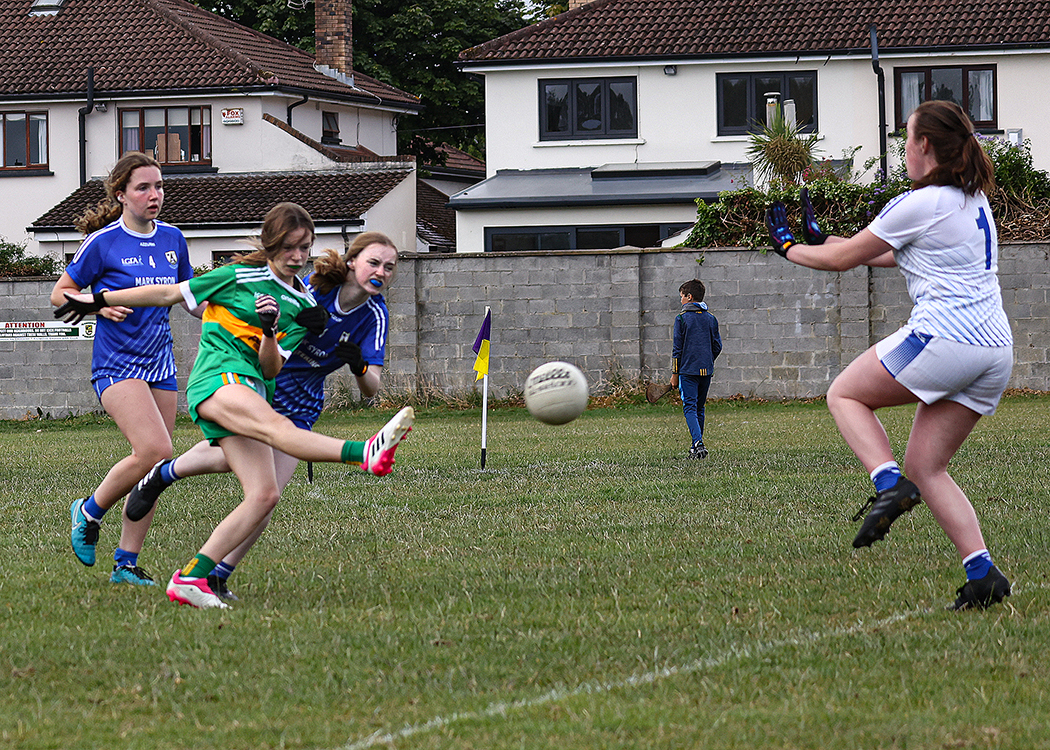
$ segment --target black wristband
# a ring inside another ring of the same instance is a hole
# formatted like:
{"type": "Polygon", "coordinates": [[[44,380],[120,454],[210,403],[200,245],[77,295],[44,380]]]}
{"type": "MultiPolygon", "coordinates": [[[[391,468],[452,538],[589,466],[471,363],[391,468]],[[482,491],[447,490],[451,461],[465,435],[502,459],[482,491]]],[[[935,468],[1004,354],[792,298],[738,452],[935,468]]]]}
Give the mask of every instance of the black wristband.
{"type": "Polygon", "coordinates": [[[93,300],[96,305],[101,309],[109,306],[106,302],[104,298],[104,292],[98,291],[93,294],[93,300]]]}

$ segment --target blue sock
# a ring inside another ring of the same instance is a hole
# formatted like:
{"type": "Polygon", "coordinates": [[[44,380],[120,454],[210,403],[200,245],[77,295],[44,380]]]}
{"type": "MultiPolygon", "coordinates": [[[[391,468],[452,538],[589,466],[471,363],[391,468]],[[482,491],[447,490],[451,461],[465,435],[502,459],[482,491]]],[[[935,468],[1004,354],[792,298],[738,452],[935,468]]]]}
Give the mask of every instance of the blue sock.
{"type": "Polygon", "coordinates": [[[173,459],[163,464],[162,464],[158,473],[161,479],[167,486],[182,478],[175,473],[174,468],[175,460],[173,459]]]}
{"type": "Polygon", "coordinates": [[[126,566],[135,567],[137,564],[138,553],[129,552],[118,547],[114,553],[114,561],[117,567],[126,566]]]}
{"type": "Polygon", "coordinates": [[[902,476],[901,472],[898,465],[894,460],[883,464],[875,468],[870,475],[875,485],[876,492],[880,492],[892,488],[902,476]]]}
{"type": "Polygon", "coordinates": [[[92,494],[85,502],[82,507],[82,511],[90,520],[101,521],[107,510],[100,507],[95,500],[94,494],[92,494]]]}
{"type": "Polygon", "coordinates": [[[234,571],[236,566],[228,564],[223,561],[217,564],[212,574],[223,579],[228,579],[234,571]]]}
{"type": "Polygon", "coordinates": [[[965,569],[968,580],[977,580],[985,577],[993,566],[993,562],[987,549],[983,549],[973,553],[963,560],[963,564],[965,569]]]}

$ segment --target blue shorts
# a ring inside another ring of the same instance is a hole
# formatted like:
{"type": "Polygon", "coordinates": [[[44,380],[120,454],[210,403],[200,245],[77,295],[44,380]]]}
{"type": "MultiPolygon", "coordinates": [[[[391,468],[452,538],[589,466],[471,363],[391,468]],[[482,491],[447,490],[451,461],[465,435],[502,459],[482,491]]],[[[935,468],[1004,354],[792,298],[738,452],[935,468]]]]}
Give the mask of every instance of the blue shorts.
{"type": "MultiPolygon", "coordinates": [[[[114,384],[125,380],[137,378],[123,377],[103,377],[92,381],[92,385],[95,392],[100,401],[104,390],[114,384]]],[[[153,389],[172,391],[178,391],[176,376],[174,374],[157,382],[148,382],[149,387],[153,389]]]]}

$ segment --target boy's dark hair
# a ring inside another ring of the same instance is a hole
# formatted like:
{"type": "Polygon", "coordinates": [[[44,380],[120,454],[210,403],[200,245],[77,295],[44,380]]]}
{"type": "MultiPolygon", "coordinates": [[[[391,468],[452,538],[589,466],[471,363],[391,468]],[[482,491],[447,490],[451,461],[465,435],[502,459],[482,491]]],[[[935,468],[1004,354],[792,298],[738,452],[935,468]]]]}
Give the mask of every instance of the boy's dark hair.
{"type": "Polygon", "coordinates": [[[692,296],[694,302],[699,302],[703,301],[706,291],[705,285],[698,279],[692,279],[681,285],[679,292],[683,294],[692,296]]]}

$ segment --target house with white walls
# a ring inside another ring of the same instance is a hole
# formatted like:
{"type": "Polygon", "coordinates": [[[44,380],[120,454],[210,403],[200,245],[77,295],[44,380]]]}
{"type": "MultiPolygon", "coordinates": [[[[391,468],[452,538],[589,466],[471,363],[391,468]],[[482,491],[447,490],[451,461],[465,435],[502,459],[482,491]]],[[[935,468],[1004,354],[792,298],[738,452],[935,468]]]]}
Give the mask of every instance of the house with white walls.
{"type": "MultiPolygon", "coordinates": [[[[160,218],[180,226],[187,236],[193,265],[206,265],[242,247],[237,241],[256,230],[266,210],[280,200],[298,201],[311,212],[319,228],[315,250],[343,247],[358,232],[378,228],[406,250],[417,250],[416,167],[413,158],[397,156],[398,120],[420,111],[419,98],[352,70],[352,17],[350,0],[316,0],[312,11],[316,28],[315,56],[180,0],[0,0],[0,204],[0,237],[14,243],[27,242],[29,255],[71,256],[82,238],[73,227],[74,219],[103,195],[101,181],[123,152],[143,151],[161,161],[167,198],[160,218]]],[[[439,240],[430,229],[425,247],[439,240]]]]}
{"type": "Polygon", "coordinates": [[[896,132],[916,105],[930,98],[953,99],[970,113],[978,132],[1029,143],[1036,167],[1050,170],[1050,119],[1033,82],[1050,77],[1050,1],[1007,0],[994,4],[955,0],[934,3],[916,0],[829,0],[823,3],[768,0],[573,0],[567,12],[462,52],[461,69],[485,79],[487,179],[454,194],[459,252],[657,246],[695,218],[695,199],[710,200],[748,180],[747,149],[750,134],[762,126],[768,106],[793,113],[801,132],[818,134],[823,158],[838,159],[852,152],[857,169],[870,159],[876,164],[865,178],[873,181],[896,132]]]}

